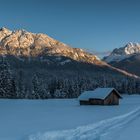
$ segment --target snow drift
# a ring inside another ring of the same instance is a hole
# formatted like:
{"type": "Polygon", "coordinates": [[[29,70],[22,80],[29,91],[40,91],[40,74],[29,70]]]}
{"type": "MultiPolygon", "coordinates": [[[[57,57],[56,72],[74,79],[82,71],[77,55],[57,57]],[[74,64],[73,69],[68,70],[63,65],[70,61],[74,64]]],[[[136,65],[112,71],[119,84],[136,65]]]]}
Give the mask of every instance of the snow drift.
{"type": "Polygon", "coordinates": [[[75,129],[59,131],[52,131],[44,133],[40,133],[33,135],[29,136],[28,140],[107,140],[111,139],[112,140],[114,136],[114,134],[117,135],[113,132],[115,131],[115,132],[121,129],[131,122],[131,121],[135,120],[139,115],[140,117],[140,107],[139,107],[134,110],[130,112],[123,115],[122,115],[115,117],[109,119],[103,120],[94,124],[89,125],[85,126],[82,126],[75,129]]]}

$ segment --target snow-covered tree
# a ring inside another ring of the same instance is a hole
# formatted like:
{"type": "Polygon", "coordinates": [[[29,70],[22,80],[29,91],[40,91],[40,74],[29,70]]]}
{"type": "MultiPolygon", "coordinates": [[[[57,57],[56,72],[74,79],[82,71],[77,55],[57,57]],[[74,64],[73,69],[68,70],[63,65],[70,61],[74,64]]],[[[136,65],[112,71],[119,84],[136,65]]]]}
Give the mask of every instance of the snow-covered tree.
{"type": "Polygon", "coordinates": [[[33,88],[32,95],[33,97],[31,98],[40,98],[40,85],[39,80],[37,74],[35,74],[32,79],[33,88]]]}
{"type": "Polygon", "coordinates": [[[24,78],[24,73],[21,69],[18,74],[18,77],[16,81],[16,84],[17,88],[16,86],[17,90],[17,98],[25,98],[25,93],[26,95],[25,90],[25,86],[23,78],[24,80],[23,76],[24,78]]]}
{"type": "Polygon", "coordinates": [[[3,98],[16,98],[16,91],[14,78],[12,77],[12,73],[10,69],[10,67],[6,60],[3,58],[0,60],[0,97],[3,98]]]}

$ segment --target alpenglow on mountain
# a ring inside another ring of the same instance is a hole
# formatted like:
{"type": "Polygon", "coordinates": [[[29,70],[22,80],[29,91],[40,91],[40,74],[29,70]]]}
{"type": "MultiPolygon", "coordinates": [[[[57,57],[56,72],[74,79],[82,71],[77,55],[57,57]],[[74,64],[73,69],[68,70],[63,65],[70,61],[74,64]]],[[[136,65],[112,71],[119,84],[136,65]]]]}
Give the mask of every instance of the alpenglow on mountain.
{"type": "MultiPolygon", "coordinates": [[[[62,56],[70,58],[74,60],[83,62],[92,63],[98,62],[99,58],[96,56],[86,52],[84,50],[77,48],[72,48],[67,45],[52,38],[45,34],[38,33],[38,34],[33,33],[25,31],[26,30],[20,30],[12,31],[4,27],[0,29],[0,54],[3,55],[10,55],[18,57],[40,57],[43,61],[43,58],[45,62],[45,56],[52,56],[50,55],[57,56],[62,56]]],[[[60,59],[62,58],[57,58],[60,59]]]]}
{"type": "Polygon", "coordinates": [[[105,57],[104,58],[103,60],[109,63],[110,63],[114,61],[118,61],[118,62],[124,59],[131,57],[131,56],[136,54],[140,54],[140,44],[138,43],[133,43],[131,42],[127,44],[123,47],[114,49],[110,55],[105,57]]]}
{"type": "MultiPolygon", "coordinates": [[[[7,65],[7,70],[11,78],[12,89],[16,92],[12,92],[0,94],[0,98],[28,98],[32,99],[63,98],[75,98],[79,96],[83,91],[95,89],[97,87],[113,87],[123,92],[129,92],[137,91],[135,85],[130,83],[133,78],[139,83],[139,77],[135,75],[114,67],[100,60],[94,55],[86,52],[81,49],[76,48],[72,48],[69,46],[52,38],[47,35],[39,33],[40,34],[31,33],[24,30],[11,31],[3,27],[0,31],[0,62],[4,69],[7,65]],[[123,89],[124,85],[126,87],[129,85],[131,85],[130,87],[134,89],[127,91],[127,88],[123,89]],[[13,93],[12,96],[10,93],[13,93]]],[[[9,86],[6,87],[9,89],[9,86]]],[[[0,72],[3,73],[3,71],[0,72]]],[[[7,74],[4,75],[7,76],[7,74]]]]}
{"type": "Polygon", "coordinates": [[[59,41],[52,38],[45,34],[39,33],[32,33],[22,29],[20,30],[12,31],[4,27],[3,26],[0,30],[0,56],[7,56],[7,59],[13,67],[17,70],[17,67],[21,69],[35,67],[39,69],[43,67],[46,69],[52,66],[57,68],[54,69],[58,69],[59,64],[63,70],[65,68],[61,66],[67,64],[66,69],[71,71],[71,69],[75,71],[76,70],[81,71],[86,70],[86,73],[91,73],[88,71],[90,71],[96,75],[96,73],[113,73],[123,75],[136,76],[119,69],[115,68],[102,61],[95,55],[88,53],[81,49],[77,48],[73,48],[59,41]]]}

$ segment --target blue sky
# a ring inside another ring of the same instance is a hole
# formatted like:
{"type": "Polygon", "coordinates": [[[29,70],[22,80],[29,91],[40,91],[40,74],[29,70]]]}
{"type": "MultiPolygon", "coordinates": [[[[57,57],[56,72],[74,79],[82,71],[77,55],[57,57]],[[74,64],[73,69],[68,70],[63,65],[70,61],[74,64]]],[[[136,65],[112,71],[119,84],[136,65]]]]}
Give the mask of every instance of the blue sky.
{"type": "Polygon", "coordinates": [[[23,28],[29,31],[34,32],[40,32],[45,33],[54,38],[68,44],[73,47],[82,48],[92,52],[96,52],[105,53],[112,50],[117,47],[121,47],[129,42],[140,42],[140,0],[0,0],[0,26],[2,27],[4,26],[12,30],[20,29],[23,28]]]}

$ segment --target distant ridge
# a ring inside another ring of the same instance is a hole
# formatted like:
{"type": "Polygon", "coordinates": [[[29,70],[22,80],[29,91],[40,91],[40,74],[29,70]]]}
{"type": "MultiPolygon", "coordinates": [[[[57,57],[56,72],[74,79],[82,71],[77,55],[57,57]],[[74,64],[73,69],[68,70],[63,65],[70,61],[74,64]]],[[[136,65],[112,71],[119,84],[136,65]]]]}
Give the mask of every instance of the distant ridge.
{"type": "Polygon", "coordinates": [[[103,60],[109,63],[115,61],[120,61],[126,58],[130,57],[134,54],[140,54],[140,44],[138,43],[134,43],[130,42],[123,47],[114,49],[110,54],[110,55],[107,56],[103,58],[103,60]]]}
{"type": "Polygon", "coordinates": [[[105,57],[104,58],[103,60],[107,62],[109,64],[117,68],[122,69],[123,69],[123,70],[136,75],[140,76],[140,44],[138,43],[133,43],[131,42],[125,45],[125,46],[120,48],[114,49],[110,55],[105,57]]]}
{"type": "Polygon", "coordinates": [[[39,33],[37,34],[29,32],[23,29],[14,31],[12,31],[4,27],[3,26],[0,30],[0,54],[3,55],[11,55],[21,57],[21,56],[32,57],[36,57],[48,55],[50,56],[52,55],[59,56],[63,56],[68,57],[74,60],[83,62],[92,63],[96,63],[100,62],[98,57],[89,53],[88,53],[81,49],[77,48],[72,48],[65,44],[52,38],[45,34],[39,33]]]}

